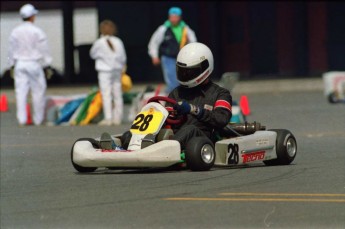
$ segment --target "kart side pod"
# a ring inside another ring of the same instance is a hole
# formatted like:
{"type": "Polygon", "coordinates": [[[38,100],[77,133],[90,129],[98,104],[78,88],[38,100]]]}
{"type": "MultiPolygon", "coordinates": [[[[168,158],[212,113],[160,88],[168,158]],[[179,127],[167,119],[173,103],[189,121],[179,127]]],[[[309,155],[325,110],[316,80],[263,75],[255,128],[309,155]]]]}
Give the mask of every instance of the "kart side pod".
{"type": "Polygon", "coordinates": [[[223,140],[219,141],[215,144],[216,158],[215,165],[241,165],[253,162],[257,162],[262,161],[269,160],[277,158],[275,145],[277,134],[276,132],[268,131],[257,131],[253,134],[223,140]]]}
{"type": "Polygon", "coordinates": [[[216,143],[215,147],[216,151],[216,158],[215,165],[241,165],[256,162],[262,162],[266,165],[288,165],[294,160],[297,154],[297,143],[295,137],[289,130],[283,129],[273,129],[265,131],[257,131],[253,134],[222,140],[216,143]]]}

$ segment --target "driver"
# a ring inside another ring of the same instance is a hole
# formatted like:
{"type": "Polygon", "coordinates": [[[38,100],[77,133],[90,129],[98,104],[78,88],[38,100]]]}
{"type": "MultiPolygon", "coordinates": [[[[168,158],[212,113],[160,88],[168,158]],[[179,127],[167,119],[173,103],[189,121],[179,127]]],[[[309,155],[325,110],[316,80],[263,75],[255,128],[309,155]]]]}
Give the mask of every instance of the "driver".
{"type": "MultiPolygon", "coordinates": [[[[185,45],[178,53],[176,66],[177,78],[180,85],[170,92],[168,96],[178,102],[174,105],[167,103],[167,110],[175,110],[178,115],[187,115],[187,120],[182,124],[173,126],[173,139],[179,141],[183,151],[189,140],[194,137],[203,136],[207,136],[212,142],[212,134],[215,129],[223,129],[229,122],[232,115],[232,96],[228,90],[219,86],[211,81],[209,77],[213,71],[214,65],[213,55],[210,49],[202,43],[195,42],[185,45]]],[[[103,133],[100,141],[102,149],[114,149],[116,146],[108,133],[103,133]]],[[[131,135],[128,130],[124,135],[128,145],[131,135]]]]}
{"type": "Polygon", "coordinates": [[[188,44],[181,49],[177,57],[176,69],[177,73],[177,78],[180,85],[173,90],[168,96],[178,102],[171,107],[177,112],[177,115],[187,115],[187,120],[180,126],[173,127],[174,135],[173,139],[179,141],[181,145],[181,149],[184,150],[189,140],[194,137],[205,136],[212,140],[212,134],[215,129],[223,129],[229,122],[232,115],[232,96],[228,90],[219,86],[211,81],[210,76],[214,68],[214,61],[212,52],[207,46],[201,43],[196,42],[188,44]]]}

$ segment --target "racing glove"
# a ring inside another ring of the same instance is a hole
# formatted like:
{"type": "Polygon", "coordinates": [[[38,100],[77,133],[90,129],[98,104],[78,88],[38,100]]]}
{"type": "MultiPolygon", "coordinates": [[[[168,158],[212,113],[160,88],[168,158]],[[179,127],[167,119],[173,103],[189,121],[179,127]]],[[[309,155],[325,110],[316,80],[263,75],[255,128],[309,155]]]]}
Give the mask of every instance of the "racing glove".
{"type": "Polygon", "coordinates": [[[180,101],[173,106],[174,110],[176,110],[178,114],[182,115],[191,114],[197,117],[198,118],[200,118],[204,112],[204,109],[201,108],[192,104],[187,103],[189,102],[184,101],[180,101]]]}

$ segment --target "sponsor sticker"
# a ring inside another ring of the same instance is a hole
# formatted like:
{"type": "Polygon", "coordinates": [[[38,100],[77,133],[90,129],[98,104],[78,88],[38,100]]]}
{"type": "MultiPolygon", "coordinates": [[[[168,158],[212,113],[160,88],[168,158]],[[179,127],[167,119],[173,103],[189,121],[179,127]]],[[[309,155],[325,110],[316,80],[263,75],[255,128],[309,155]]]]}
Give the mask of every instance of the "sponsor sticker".
{"type": "Polygon", "coordinates": [[[204,109],[211,111],[213,110],[213,106],[206,104],[204,105],[204,109]]]}
{"type": "Polygon", "coordinates": [[[198,79],[195,81],[198,83],[202,81],[208,76],[209,70],[207,70],[203,76],[202,76],[198,79]]]}
{"type": "Polygon", "coordinates": [[[243,163],[254,162],[254,161],[263,160],[265,156],[265,151],[256,151],[258,152],[254,152],[247,154],[245,154],[241,155],[243,160],[243,163]]]}
{"type": "Polygon", "coordinates": [[[109,149],[101,149],[99,150],[103,153],[111,153],[126,152],[130,152],[133,150],[123,150],[109,149]]]}
{"type": "Polygon", "coordinates": [[[269,144],[269,140],[267,139],[257,139],[256,141],[256,145],[259,146],[268,145],[269,144]]]}

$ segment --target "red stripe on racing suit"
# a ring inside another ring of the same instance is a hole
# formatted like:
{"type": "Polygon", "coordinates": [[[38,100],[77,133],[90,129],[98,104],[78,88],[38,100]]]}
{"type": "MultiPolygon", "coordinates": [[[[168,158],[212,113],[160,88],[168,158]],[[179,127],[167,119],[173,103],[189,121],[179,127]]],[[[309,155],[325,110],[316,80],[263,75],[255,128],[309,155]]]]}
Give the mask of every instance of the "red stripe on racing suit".
{"type": "Polygon", "coordinates": [[[232,107],[228,101],[224,100],[217,100],[214,106],[214,110],[215,109],[220,107],[221,108],[229,109],[227,110],[232,111],[232,107]]]}

